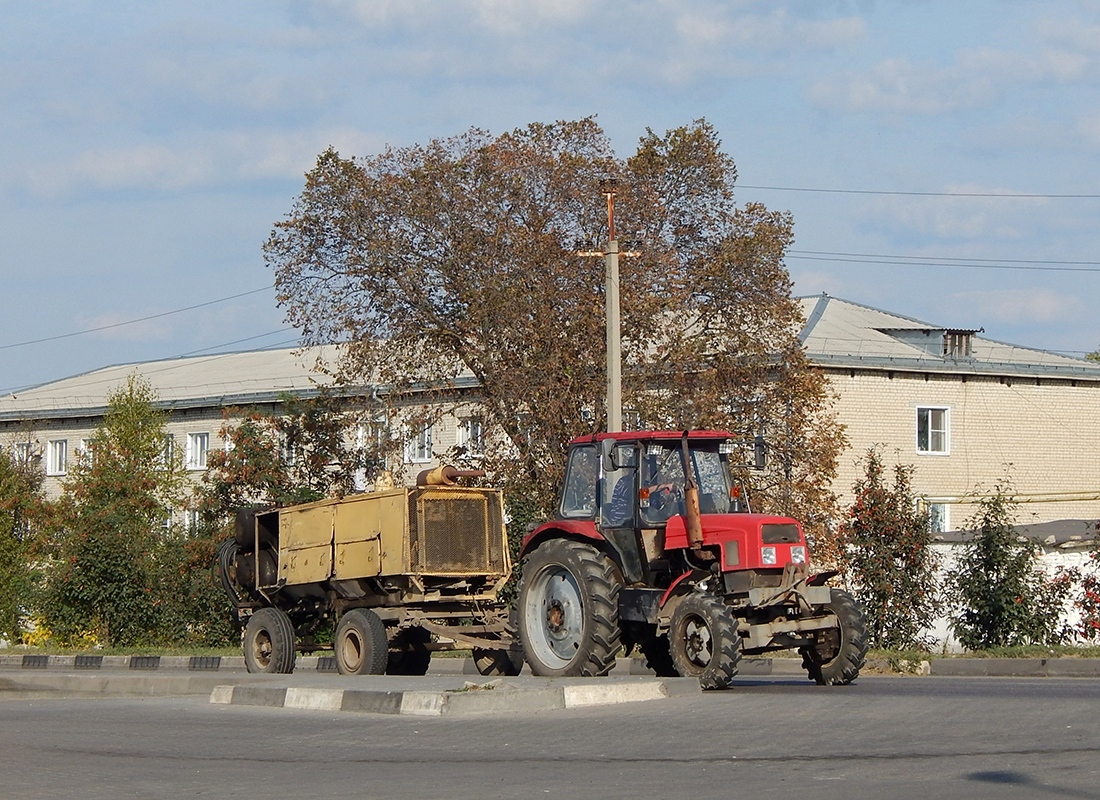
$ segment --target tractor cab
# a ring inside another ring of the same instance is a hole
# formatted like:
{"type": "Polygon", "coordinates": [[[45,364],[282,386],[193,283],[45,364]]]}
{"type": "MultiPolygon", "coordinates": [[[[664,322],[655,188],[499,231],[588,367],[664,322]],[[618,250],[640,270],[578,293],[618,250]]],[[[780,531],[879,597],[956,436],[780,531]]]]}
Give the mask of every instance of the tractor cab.
{"type": "Polygon", "coordinates": [[[676,432],[628,432],[574,440],[570,446],[559,513],[561,519],[594,519],[602,529],[664,527],[672,516],[685,514],[685,490],[689,473],[698,491],[700,514],[717,514],[747,512],[749,508],[743,485],[734,477],[733,468],[741,463],[730,460],[740,451],[728,433],[695,431],[686,439],[676,432]]]}
{"type": "MultiPolygon", "coordinates": [[[[743,514],[750,511],[744,488],[735,471],[745,466],[742,451],[749,448],[758,463],[762,461],[762,443],[744,447],[724,431],[633,431],[578,438],[570,443],[557,520],[540,527],[524,546],[525,552],[553,530],[565,529],[573,535],[606,542],[627,580],[665,583],[684,566],[667,562],[666,531],[673,541],[682,538],[694,504],[695,517],[715,521],[715,515],[743,514]]],[[[714,557],[720,554],[721,544],[711,541],[714,557]]],[[[714,531],[725,531],[729,525],[712,524],[714,531]]]]}

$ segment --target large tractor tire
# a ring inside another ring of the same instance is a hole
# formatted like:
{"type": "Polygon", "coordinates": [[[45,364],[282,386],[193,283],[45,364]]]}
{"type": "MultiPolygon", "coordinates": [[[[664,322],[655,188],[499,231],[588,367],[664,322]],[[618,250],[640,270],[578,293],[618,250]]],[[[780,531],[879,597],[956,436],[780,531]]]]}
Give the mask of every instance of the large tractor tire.
{"type": "Polygon", "coordinates": [[[293,672],[296,659],[295,634],[293,626],[287,614],[278,608],[268,607],[257,610],[249,619],[244,630],[243,645],[246,667],[248,673],[267,673],[288,674],[293,672]]]}
{"type": "Polygon", "coordinates": [[[368,609],[352,609],[344,614],[337,625],[334,644],[336,662],[339,673],[346,675],[384,674],[389,656],[387,639],[384,624],[374,612],[368,609]]]}
{"type": "Polygon", "coordinates": [[[850,594],[834,587],[831,591],[831,600],[825,608],[835,614],[839,621],[839,627],[826,630],[818,636],[816,646],[799,649],[803,659],[803,667],[807,670],[809,677],[819,685],[846,685],[855,680],[864,664],[867,650],[867,638],[865,622],[861,608],[850,594]]]}
{"type": "Polygon", "coordinates": [[[697,678],[703,690],[727,689],[737,673],[741,656],[741,642],[732,613],[720,598],[710,595],[692,593],[680,600],[672,615],[668,639],[672,662],[680,676],[697,678]]]}
{"type": "Polygon", "coordinates": [[[618,607],[621,580],[614,565],[608,557],[589,545],[564,539],[554,539],[541,544],[526,560],[518,596],[518,625],[526,659],[534,675],[555,677],[598,676],[606,675],[614,665],[620,646],[618,607]]]}

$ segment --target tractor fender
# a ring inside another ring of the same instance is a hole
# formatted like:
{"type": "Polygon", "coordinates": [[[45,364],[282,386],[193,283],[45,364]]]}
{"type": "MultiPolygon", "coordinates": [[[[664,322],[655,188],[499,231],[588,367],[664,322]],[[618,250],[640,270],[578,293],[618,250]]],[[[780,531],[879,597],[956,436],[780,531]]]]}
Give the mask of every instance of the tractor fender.
{"type": "Polygon", "coordinates": [[[825,585],[826,581],[840,573],[838,570],[828,570],[812,575],[806,579],[806,584],[809,586],[821,586],[825,585]]]}
{"type": "Polygon", "coordinates": [[[552,520],[537,527],[524,537],[518,557],[523,558],[546,540],[560,538],[591,542],[597,548],[605,551],[609,549],[607,539],[600,533],[593,520],[552,520]]]}
{"type": "Polygon", "coordinates": [[[659,623],[663,626],[667,624],[676,606],[683,597],[696,591],[699,583],[708,578],[714,577],[709,571],[701,570],[689,570],[676,578],[660,598],[659,603],[660,610],[658,615],[659,623]]]}

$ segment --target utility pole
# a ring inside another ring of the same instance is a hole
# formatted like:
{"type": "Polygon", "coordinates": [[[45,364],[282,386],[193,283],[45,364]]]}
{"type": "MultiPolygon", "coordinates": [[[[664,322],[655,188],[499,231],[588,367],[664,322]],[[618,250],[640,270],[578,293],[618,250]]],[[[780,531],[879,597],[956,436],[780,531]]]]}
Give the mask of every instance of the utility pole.
{"type": "Polygon", "coordinates": [[[619,276],[619,252],[614,217],[614,203],[616,182],[610,179],[603,187],[607,203],[609,238],[605,259],[606,274],[605,283],[607,386],[606,400],[607,410],[607,432],[618,432],[622,430],[621,344],[619,276]]]}
{"type": "Polygon", "coordinates": [[[617,179],[608,179],[600,181],[600,187],[606,199],[609,235],[606,250],[580,250],[577,254],[582,256],[603,257],[605,261],[605,313],[607,373],[606,410],[608,432],[620,432],[622,428],[621,347],[619,272],[619,257],[638,257],[638,252],[619,250],[614,215],[614,203],[617,185],[617,179]]]}

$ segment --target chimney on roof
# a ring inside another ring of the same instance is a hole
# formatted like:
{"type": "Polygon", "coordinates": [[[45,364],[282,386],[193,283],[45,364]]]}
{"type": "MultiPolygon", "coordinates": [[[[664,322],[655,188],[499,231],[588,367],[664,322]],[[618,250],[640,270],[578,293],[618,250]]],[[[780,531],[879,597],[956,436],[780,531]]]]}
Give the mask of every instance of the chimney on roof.
{"type": "Polygon", "coordinates": [[[944,331],[942,354],[945,358],[959,359],[972,357],[972,339],[975,334],[984,332],[984,328],[979,329],[948,329],[944,331]]]}

